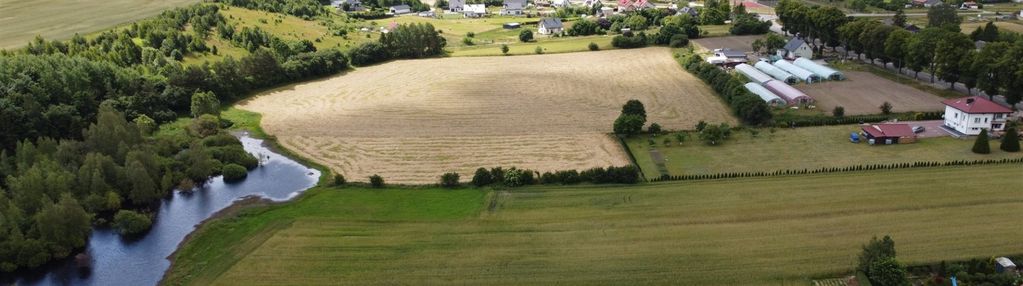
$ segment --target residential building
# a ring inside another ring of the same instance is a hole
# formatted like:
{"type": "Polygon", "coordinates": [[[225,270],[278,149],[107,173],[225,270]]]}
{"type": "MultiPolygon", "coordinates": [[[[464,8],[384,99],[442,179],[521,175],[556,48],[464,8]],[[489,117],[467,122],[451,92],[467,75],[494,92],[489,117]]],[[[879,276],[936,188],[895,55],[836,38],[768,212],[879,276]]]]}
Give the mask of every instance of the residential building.
{"type": "Polygon", "coordinates": [[[618,12],[627,12],[655,8],[655,5],[647,0],[618,0],[618,12]]]}
{"type": "Polygon", "coordinates": [[[487,14],[485,4],[465,4],[463,12],[464,17],[469,18],[477,18],[482,17],[487,14]]]}
{"type": "Polygon", "coordinates": [[[563,30],[563,24],[560,18],[544,18],[539,21],[538,26],[538,33],[546,35],[557,34],[561,33],[563,30]]]}
{"type": "Polygon", "coordinates": [[[504,0],[503,5],[500,11],[500,15],[523,15],[527,4],[525,0],[504,0]]]}
{"type": "Polygon", "coordinates": [[[394,15],[399,15],[408,14],[412,12],[411,7],[408,5],[397,5],[395,6],[391,6],[389,9],[389,13],[393,14],[394,15]]]}
{"type": "Polygon", "coordinates": [[[992,132],[999,132],[1004,130],[1006,122],[1009,116],[1013,112],[1010,108],[1006,107],[980,96],[973,96],[964,98],[950,99],[942,102],[946,105],[944,117],[944,123],[945,127],[966,135],[979,135],[982,129],[986,129],[992,132]]]}
{"type": "Polygon", "coordinates": [[[783,49],[779,51],[779,56],[786,58],[793,59],[800,57],[809,59],[813,59],[813,51],[809,45],[800,37],[794,37],[787,42],[783,49]]]}
{"type": "Polygon", "coordinates": [[[901,144],[917,142],[917,134],[913,132],[912,127],[907,124],[866,124],[861,127],[862,132],[865,136],[869,144],[874,145],[880,145],[901,144]]]}
{"type": "Polygon", "coordinates": [[[459,13],[464,11],[465,7],[465,0],[449,0],[448,3],[448,10],[446,11],[453,13],[459,13]]]}

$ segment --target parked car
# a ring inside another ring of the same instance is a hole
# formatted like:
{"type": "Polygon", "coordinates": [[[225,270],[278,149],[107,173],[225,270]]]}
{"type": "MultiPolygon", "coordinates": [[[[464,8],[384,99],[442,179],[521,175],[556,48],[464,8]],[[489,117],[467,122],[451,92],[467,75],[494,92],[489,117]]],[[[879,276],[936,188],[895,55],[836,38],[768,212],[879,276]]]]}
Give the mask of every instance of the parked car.
{"type": "Polygon", "coordinates": [[[916,133],[921,133],[925,131],[925,127],[921,126],[913,126],[912,129],[913,132],[916,133]]]}

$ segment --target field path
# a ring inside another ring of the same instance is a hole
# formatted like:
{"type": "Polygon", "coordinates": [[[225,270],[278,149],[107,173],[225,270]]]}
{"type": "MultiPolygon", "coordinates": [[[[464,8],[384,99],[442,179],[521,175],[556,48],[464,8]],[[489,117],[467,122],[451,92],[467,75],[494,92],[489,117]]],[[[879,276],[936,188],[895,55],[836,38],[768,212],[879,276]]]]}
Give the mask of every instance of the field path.
{"type": "Polygon", "coordinates": [[[364,181],[367,176],[378,173],[391,183],[433,183],[442,172],[460,172],[466,180],[477,167],[514,166],[542,171],[628,164],[628,158],[608,133],[625,100],[640,99],[647,106],[648,122],[656,122],[668,129],[689,129],[700,120],[734,123],[729,111],[707,86],[680,68],[666,48],[643,49],[532,56],[449,58],[399,61],[360,69],[342,76],[301,84],[269,92],[241,104],[241,108],[263,114],[262,125],[267,132],[276,136],[283,145],[356,181],[364,181]]]}

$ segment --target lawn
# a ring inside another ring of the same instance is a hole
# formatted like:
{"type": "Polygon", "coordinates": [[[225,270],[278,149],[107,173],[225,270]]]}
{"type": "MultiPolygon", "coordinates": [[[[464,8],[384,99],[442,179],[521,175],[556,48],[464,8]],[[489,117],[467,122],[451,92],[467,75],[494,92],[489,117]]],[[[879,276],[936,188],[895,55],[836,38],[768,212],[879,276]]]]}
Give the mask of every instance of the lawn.
{"type": "MultiPolygon", "coordinates": [[[[668,172],[672,175],[759,171],[816,169],[823,167],[841,167],[871,164],[882,164],[906,162],[1018,158],[1022,153],[1007,153],[998,149],[999,144],[996,139],[991,142],[992,154],[982,155],[971,153],[973,140],[964,140],[946,137],[920,139],[917,143],[883,146],[870,146],[864,143],[854,144],[848,141],[850,132],[859,131],[858,125],[841,125],[843,126],[810,127],[793,129],[781,128],[772,134],[769,129],[758,129],[759,135],[755,138],[747,131],[734,131],[732,138],[716,146],[707,145],[697,140],[694,132],[683,145],[679,146],[672,135],[672,145],[666,148],[662,143],[666,135],[656,137],[654,148],[664,156],[668,172]]],[[[646,178],[654,178],[660,175],[650,155],[650,147],[647,136],[639,136],[626,140],[646,178]]]]}
{"type": "Polygon", "coordinates": [[[1017,222],[1023,218],[1023,195],[1019,191],[1018,167],[998,166],[951,167],[641,185],[624,187],[608,186],[535,187],[496,192],[474,190],[318,188],[290,204],[249,209],[203,226],[174,257],[174,264],[162,284],[173,285],[256,285],[375,284],[582,284],[809,285],[810,279],[843,275],[854,267],[859,247],[873,236],[893,235],[901,262],[916,264],[1018,253],[1019,249],[1005,239],[1023,235],[1017,222]]]}
{"type": "Polygon", "coordinates": [[[28,0],[7,0],[0,3],[0,49],[17,48],[25,45],[31,40],[38,35],[50,40],[62,40],[70,38],[76,33],[85,34],[108,29],[113,26],[138,20],[159,14],[163,10],[198,2],[197,0],[124,0],[90,1],[28,0]]]}
{"type": "MultiPolygon", "coordinates": [[[[995,26],[1001,31],[1008,31],[1018,33],[1023,33],[1023,26],[1017,22],[1010,22],[1001,21],[997,22],[994,22],[995,26]]],[[[984,22],[969,22],[961,24],[960,28],[963,33],[969,34],[975,31],[978,27],[982,27],[986,26],[987,22],[983,21],[984,22]]],[[[1018,12],[1018,8],[1013,12],[1018,12]]]]}
{"type": "MultiPolygon", "coordinates": [[[[540,38],[535,41],[526,43],[520,42],[511,42],[508,44],[509,50],[508,55],[522,55],[535,54],[537,46],[542,48],[544,53],[560,53],[589,51],[589,43],[596,43],[601,50],[617,49],[611,45],[612,36],[587,36],[585,37],[540,38]]],[[[457,48],[450,48],[450,56],[497,56],[502,55],[501,44],[488,44],[457,48]]]]}

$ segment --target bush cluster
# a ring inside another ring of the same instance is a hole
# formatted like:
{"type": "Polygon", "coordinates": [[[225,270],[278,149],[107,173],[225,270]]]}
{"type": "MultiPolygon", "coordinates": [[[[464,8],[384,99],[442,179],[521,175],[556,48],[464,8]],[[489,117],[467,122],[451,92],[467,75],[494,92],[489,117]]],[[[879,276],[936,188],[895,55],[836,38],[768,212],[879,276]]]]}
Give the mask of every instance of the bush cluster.
{"type": "Polygon", "coordinates": [[[649,43],[649,40],[644,32],[640,32],[640,33],[634,36],[619,35],[614,37],[612,40],[612,46],[625,49],[646,47],[649,43]]]}
{"type": "Polygon", "coordinates": [[[687,70],[700,78],[709,85],[729,104],[733,111],[744,123],[752,125],[763,125],[769,123],[773,116],[768,105],[761,99],[747,90],[744,86],[746,82],[737,76],[730,75],[726,72],[716,66],[706,62],[699,56],[694,54],[690,54],[682,57],[682,63],[687,70]]]}
{"type": "Polygon", "coordinates": [[[129,210],[120,210],[115,215],[113,219],[113,227],[121,234],[131,236],[141,234],[149,230],[151,226],[152,222],[149,216],[129,210]]]}
{"type": "Polygon", "coordinates": [[[548,185],[553,184],[565,185],[583,183],[587,182],[597,184],[633,184],[640,181],[639,173],[635,166],[617,166],[591,168],[583,171],[569,170],[549,171],[542,174],[531,170],[514,168],[504,169],[500,167],[490,169],[482,168],[477,169],[471,183],[475,186],[480,187],[491,185],[501,185],[509,187],[516,187],[525,185],[540,184],[548,185]]]}

